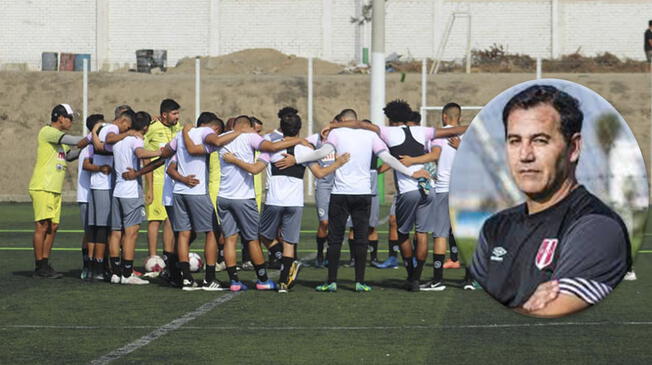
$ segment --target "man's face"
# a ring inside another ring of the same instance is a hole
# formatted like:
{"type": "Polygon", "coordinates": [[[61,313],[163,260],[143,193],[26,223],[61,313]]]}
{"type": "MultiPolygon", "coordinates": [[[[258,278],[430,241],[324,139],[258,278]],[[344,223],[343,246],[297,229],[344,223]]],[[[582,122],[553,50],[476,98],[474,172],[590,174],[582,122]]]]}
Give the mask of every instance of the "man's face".
{"type": "Polygon", "coordinates": [[[550,105],[544,103],[526,110],[522,109],[513,110],[508,116],[507,129],[507,157],[511,173],[519,189],[532,199],[548,196],[556,191],[562,182],[571,176],[579,157],[581,137],[577,132],[571,139],[570,143],[566,142],[560,128],[560,114],[550,105]]]}
{"type": "Polygon", "coordinates": [[[180,117],[180,111],[178,110],[174,110],[169,112],[164,113],[163,112],[161,116],[166,125],[176,125],[180,117]]]}
{"type": "Polygon", "coordinates": [[[222,129],[219,124],[215,123],[211,124],[210,123],[209,128],[211,128],[216,134],[220,134],[222,133],[222,129]]]}
{"type": "Polygon", "coordinates": [[[128,118],[123,116],[116,123],[119,129],[119,132],[122,133],[126,132],[130,127],[131,129],[131,119],[128,118]]]}
{"type": "Polygon", "coordinates": [[[260,134],[261,133],[263,129],[263,125],[258,123],[254,123],[254,128],[256,133],[260,134]]]}
{"type": "Polygon", "coordinates": [[[63,116],[60,116],[61,125],[63,130],[69,130],[72,128],[73,122],[72,118],[67,117],[63,116]]]}

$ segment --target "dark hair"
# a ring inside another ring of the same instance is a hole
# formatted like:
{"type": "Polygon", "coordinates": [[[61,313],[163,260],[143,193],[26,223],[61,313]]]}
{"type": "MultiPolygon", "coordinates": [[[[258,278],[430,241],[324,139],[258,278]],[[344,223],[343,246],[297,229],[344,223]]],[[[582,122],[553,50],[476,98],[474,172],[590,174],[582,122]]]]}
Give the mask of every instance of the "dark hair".
{"type": "Polygon", "coordinates": [[[341,114],[338,114],[334,116],[334,120],[338,121],[339,123],[341,120],[341,114]]]}
{"type": "Polygon", "coordinates": [[[180,105],[175,101],[172,99],[165,99],[161,102],[160,107],[160,112],[161,114],[166,113],[168,113],[172,111],[180,109],[180,105]]]}
{"type": "Polygon", "coordinates": [[[568,144],[573,134],[581,132],[583,118],[583,114],[579,106],[579,101],[567,93],[549,85],[533,85],[513,96],[504,107],[502,116],[505,130],[505,136],[507,136],[507,121],[509,116],[512,111],[520,109],[526,110],[537,106],[541,104],[547,104],[552,106],[560,114],[560,130],[568,144]]]}
{"type": "Polygon", "coordinates": [[[240,125],[246,123],[251,127],[254,127],[254,124],[250,117],[245,115],[239,115],[241,116],[237,116],[234,120],[233,127],[237,126],[235,125],[240,125]]]}
{"type": "Polygon", "coordinates": [[[648,25],[651,26],[652,26],[652,20],[649,20],[648,25]]]}
{"type": "Polygon", "coordinates": [[[104,118],[103,114],[92,114],[87,117],[86,122],[86,127],[89,131],[92,130],[95,125],[99,122],[104,120],[104,118]]]}
{"type": "Polygon", "coordinates": [[[339,118],[338,121],[340,121],[345,117],[349,117],[349,119],[352,119],[357,120],[357,113],[352,109],[344,109],[338,114],[339,118]]]}
{"type": "Polygon", "coordinates": [[[461,107],[458,103],[450,102],[445,105],[442,110],[442,114],[445,114],[448,118],[453,119],[459,119],[461,115],[461,107]]]}
{"type": "Polygon", "coordinates": [[[281,119],[282,119],[284,115],[291,114],[297,114],[298,112],[298,110],[292,107],[288,106],[286,106],[278,111],[277,114],[278,118],[281,119]]]}
{"type": "Polygon", "coordinates": [[[132,122],[131,129],[138,131],[142,131],[146,129],[150,124],[152,119],[150,114],[144,111],[140,111],[136,113],[135,114],[135,118],[132,122]]]}
{"type": "Polygon", "coordinates": [[[413,111],[412,114],[411,121],[416,123],[420,123],[421,121],[421,114],[419,112],[415,111],[413,111]]]}
{"type": "Polygon", "coordinates": [[[114,118],[117,120],[124,111],[128,110],[132,110],[132,108],[128,105],[124,104],[122,105],[118,105],[114,110],[114,118]]]}
{"type": "Polygon", "coordinates": [[[129,118],[133,125],[136,119],[136,114],[133,110],[129,109],[124,111],[120,114],[120,118],[124,117],[129,118]]]}
{"type": "Polygon", "coordinates": [[[258,124],[262,126],[263,124],[263,122],[256,118],[257,117],[251,116],[250,118],[253,124],[258,124]]]}
{"type": "Polygon", "coordinates": [[[218,119],[217,115],[211,112],[202,112],[198,118],[196,122],[196,126],[199,127],[203,125],[218,119]]]}
{"type": "Polygon", "coordinates": [[[283,132],[284,136],[293,137],[298,135],[302,126],[302,124],[300,116],[296,114],[286,114],[281,118],[280,127],[281,131],[283,132]]]}
{"type": "Polygon", "coordinates": [[[412,110],[410,106],[407,102],[403,100],[397,99],[386,104],[385,108],[383,109],[386,116],[391,122],[400,123],[411,121],[412,117],[412,110]]]}

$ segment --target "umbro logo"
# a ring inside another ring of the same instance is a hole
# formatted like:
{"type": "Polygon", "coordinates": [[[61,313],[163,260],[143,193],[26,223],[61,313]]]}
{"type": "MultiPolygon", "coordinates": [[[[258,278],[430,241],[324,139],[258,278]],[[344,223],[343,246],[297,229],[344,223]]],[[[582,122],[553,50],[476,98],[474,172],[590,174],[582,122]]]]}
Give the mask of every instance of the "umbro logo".
{"type": "Polygon", "coordinates": [[[495,247],[492,251],[492,254],[490,258],[493,261],[502,262],[503,260],[503,255],[504,257],[507,253],[507,252],[503,247],[497,246],[499,247],[495,247]]]}

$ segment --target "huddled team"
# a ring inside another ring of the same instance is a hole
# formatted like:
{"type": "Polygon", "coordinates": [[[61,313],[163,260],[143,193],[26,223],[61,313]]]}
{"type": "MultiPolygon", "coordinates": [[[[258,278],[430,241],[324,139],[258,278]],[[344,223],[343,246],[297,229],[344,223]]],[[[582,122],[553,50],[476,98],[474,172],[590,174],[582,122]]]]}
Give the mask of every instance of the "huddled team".
{"type": "MultiPolygon", "coordinates": [[[[145,111],[135,112],[127,105],[117,106],[113,122],[106,122],[101,114],[89,115],[85,124],[91,132],[86,136],[71,136],[65,133],[72,127],[73,109],[67,104],[59,104],[52,110],[51,123],[39,131],[37,161],[29,188],[35,215],[34,251],[36,263],[34,277],[61,278],[48,261],[58,226],[61,207],[61,193],[67,162],[79,158],[77,199],[85,232],[82,252],[84,259],[83,279],[140,285],[150,283],[134,270],[134,253],[140,225],[147,219],[149,256],[156,255],[157,233],[163,225],[163,257],[166,269],[160,274],[169,284],[187,291],[247,290],[247,285],[240,280],[236,263],[237,241],[241,239],[257,278],[255,289],[288,292],[296,280],[302,264],[297,255],[304,201],[304,179],[306,167],[316,177],[315,196],[318,220],[316,266],[328,268],[327,282],[316,287],[317,291],[336,292],[341,248],[349,227],[350,265],[355,268],[355,291],[371,291],[365,280],[368,251],[371,255],[371,265],[378,268],[396,268],[399,250],[407,272],[406,289],[413,291],[437,291],[446,288],[442,283],[444,266],[459,267],[448,209],[448,185],[455,151],[467,126],[460,126],[461,108],[455,103],[446,104],[442,112],[443,128],[421,127],[419,115],[403,100],[389,102],[384,109],[390,126],[378,126],[367,120],[359,120],[355,110],[345,108],[319,133],[301,139],[301,119],[296,109],[287,106],[278,112],[279,128],[261,136],[262,123],[254,117],[241,115],[224,122],[214,113],[202,112],[194,126],[178,124],[180,105],[170,98],[161,102],[159,117],[154,119],[145,111]],[[394,170],[396,193],[390,214],[390,255],[384,263],[377,260],[379,203],[376,190],[378,173],[394,170]],[[205,235],[204,253],[205,273],[203,280],[193,279],[189,261],[190,244],[200,234],[205,235]],[[424,283],[421,278],[427,257],[429,234],[433,237],[433,279],[424,283]],[[260,210],[253,177],[264,171],[267,176],[265,201],[260,210]],[[268,266],[261,244],[267,249],[270,261],[281,264],[278,284],[268,277],[268,266]],[[211,198],[209,185],[215,177],[210,166],[219,161],[219,189],[216,200],[211,198]],[[228,286],[216,280],[216,271],[227,271],[228,286]],[[452,261],[444,263],[447,241],[450,245],[452,261]]],[[[464,288],[473,289],[469,279],[464,288]]]]}

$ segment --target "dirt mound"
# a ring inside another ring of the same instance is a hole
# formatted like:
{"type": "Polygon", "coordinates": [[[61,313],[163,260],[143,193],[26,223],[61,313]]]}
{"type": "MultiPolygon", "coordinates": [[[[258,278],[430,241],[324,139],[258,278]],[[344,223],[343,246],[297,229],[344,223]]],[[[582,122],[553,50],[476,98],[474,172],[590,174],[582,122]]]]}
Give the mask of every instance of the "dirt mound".
{"type": "MultiPolygon", "coordinates": [[[[273,49],[249,49],[217,57],[201,57],[202,73],[210,75],[261,74],[294,75],[306,75],[307,71],[308,59],[292,55],[288,55],[273,49]]],[[[333,74],[337,74],[344,70],[344,66],[314,58],[314,73],[324,75],[333,74]]],[[[179,61],[175,67],[168,70],[169,73],[195,73],[195,57],[191,58],[184,58],[179,61]]]]}

